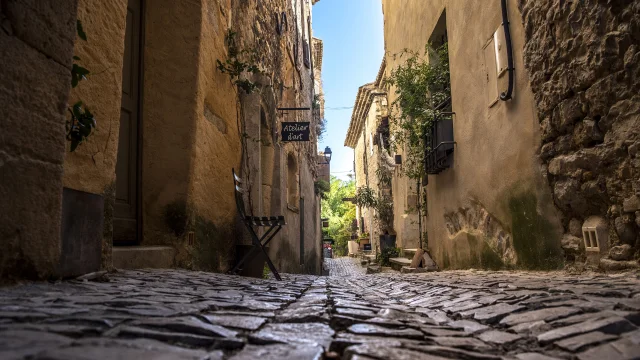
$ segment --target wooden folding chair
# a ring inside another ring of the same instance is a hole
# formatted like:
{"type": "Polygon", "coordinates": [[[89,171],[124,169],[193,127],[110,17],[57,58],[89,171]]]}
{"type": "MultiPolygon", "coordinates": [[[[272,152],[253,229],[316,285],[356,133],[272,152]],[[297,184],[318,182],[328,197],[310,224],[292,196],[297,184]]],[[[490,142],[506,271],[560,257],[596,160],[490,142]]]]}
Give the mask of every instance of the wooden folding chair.
{"type": "Polygon", "coordinates": [[[251,236],[253,247],[235,266],[229,273],[236,274],[242,270],[242,265],[253,258],[261,251],[265,256],[268,267],[277,280],[282,280],[278,272],[269,257],[265,248],[286,223],[284,216],[259,217],[255,216],[248,216],[246,212],[243,197],[246,192],[241,186],[243,182],[236,174],[234,168],[232,170],[235,191],[235,197],[237,209],[242,221],[247,228],[251,236]],[[261,227],[270,227],[260,238],[252,226],[261,227]]]}

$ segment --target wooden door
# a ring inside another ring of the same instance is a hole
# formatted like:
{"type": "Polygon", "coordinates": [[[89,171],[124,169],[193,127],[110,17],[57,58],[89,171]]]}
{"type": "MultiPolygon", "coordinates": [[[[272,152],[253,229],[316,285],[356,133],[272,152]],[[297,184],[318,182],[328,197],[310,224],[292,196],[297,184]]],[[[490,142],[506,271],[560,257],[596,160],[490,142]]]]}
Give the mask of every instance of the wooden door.
{"type": "Polygon", "coordinates": [[[138,243],[139,197],[139,185],[140,181],[139,162],[140,94],[141,55],[143,7],[142,0],[129,0],[126,22],[125,47],[123,69],[120,128],[116,172],[116,197],[114,210],[113,233],[114,244],[121,245],[134,245],[138,243]]]}

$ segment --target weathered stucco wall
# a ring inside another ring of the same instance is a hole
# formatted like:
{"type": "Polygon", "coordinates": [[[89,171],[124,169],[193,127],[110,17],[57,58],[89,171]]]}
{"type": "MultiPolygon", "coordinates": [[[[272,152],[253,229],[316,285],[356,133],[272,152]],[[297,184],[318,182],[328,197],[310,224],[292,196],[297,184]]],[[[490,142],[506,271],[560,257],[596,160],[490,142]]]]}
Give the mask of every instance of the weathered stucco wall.
{"type": "Polygon", "coordinates": [[[80,58],[77,63],[91,71],[86,80],[80,82],[78,86],[71,91],[69,104],[81,101],[94,113],[97,123],[97,128],[84,143],[79,146],[75,152],[66,151],[64,183],[65,187],[96,194],[102,194],[115,180],[115,169],[116,165],[122,91],[122,70],[124,50],[124,40],[126,24],[127,0],[79,0],[77,18],[81,20],[87,37],[87,41],[77,38],[75,42],[74,54],[80,58]]]}
{"type": "Polygon", "coordinates": [[[122,90],[122,73],[126,24],[127,0],[111,0],[107,1],[89,0],[79,0],[77,18],[82,21],[84,30],[87,35],[87,42],[76,37],[74,54],[81,59],[75,62],[91,71],[86,80],[82,81],[71,91],[69,103],[73,104],[80,100],[95,115],[97,127],[86,141],[79,146],[74,152],[70,152],[67,143],[64,167],[64,186],[67,188],[98,195],[103,197],[104,209],[102,249],[102,268],[111,268],[113,202],[115,198],[115,173],[118,145],[122,90]]]}
{"type": "Polygon", "coordinates": [[[77,0],[50,2],[34,0],[15,1],[3,0],[0,4],[0,62],[2,66],[0,73],[0,184],[0,247],[0,280],[10,277],[29,278],[43,278],[57,275],[59,268],[63,165],[65,144],[65,115],[71,80],[71,70],[77,10],[77,0]]]}
{"type": "Polygon", "coordinates": [[[593,215],[608,219],[610,245],[628,244],[638,249],[640,214],[640,96],[640,4],[636,1],[612,1],[606,2],[590,0],[577,2],[519,0],[524,24],[524,65],[531,77],[531,85],[538,111],[536,119],[541,129],[540,156],[545,165],[543,173],[552,188],[556,206],[561,210],[565,236],[577,249],[582,235],[580,229],[584,220],[593,215]]]}
{"type": "MultiPolygon", "coordinates": [[[[540,172],[540,163],[536,153],[540,137],[532,95],[526,71],[516,71],[523,68],[524,31],[515,0],[508,1],[515,62],[515,86],[514,99],[508,102],[499,101],[491,107],[486,94],[497,91],[487,82],[489,70],[495,70],[495,62],[484,62],[484,47],[502,23],[500,1],[472,2],[461,0],[418,1],[383,0],[383,8],[385,21],[385,43],[387,54],[387,74],[399,65],[400,57],[394,59],[393,55],[405,48],[422,52],[432,34],[441,15],[446,8],[446,28],[448,35],[454,121],[455,150],[452,167],[435,176],[429,176],[426,227],[429,237],[429,248],[440,267],[449,268],[516,266],[527,268],[555,267],[559,265],[561,230],[548,188],[540,172]]],[[[502,76],[497,85],[502,92],[507,88],[502,76]]],[[[392,88],[389,93],[390,103],[396,98],[392,88]]]]}

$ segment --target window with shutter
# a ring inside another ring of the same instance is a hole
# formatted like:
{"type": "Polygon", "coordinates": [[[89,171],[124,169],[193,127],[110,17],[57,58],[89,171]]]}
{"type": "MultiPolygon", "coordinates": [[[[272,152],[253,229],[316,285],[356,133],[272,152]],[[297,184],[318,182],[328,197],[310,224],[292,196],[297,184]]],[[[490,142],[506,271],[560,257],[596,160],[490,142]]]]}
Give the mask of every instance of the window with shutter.
{"type": "Polygon", "coordinates": [[[305,67],[309,68],[311,67],[310,62],[310,50],[309,45],[307,41],[304,41],[303,46],[303,62],[305,66],[305,67]]]}

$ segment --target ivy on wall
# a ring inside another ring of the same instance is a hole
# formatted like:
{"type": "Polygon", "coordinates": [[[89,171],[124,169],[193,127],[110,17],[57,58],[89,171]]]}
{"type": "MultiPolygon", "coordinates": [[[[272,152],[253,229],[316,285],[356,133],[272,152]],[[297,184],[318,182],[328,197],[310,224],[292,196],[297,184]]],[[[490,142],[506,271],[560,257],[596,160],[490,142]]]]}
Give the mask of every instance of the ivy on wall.
{"type": "Polygon", "coordinates": [[[448,49],[447,42],[435,49],[427,43],[423,54],[407,50],[393,56],[407,59],[403,63],[392,71],[390,76],[385,80],[386,84],[393,86],[397,97],[391,105],[390,118],[392,145],[395,149],[404,149],[404,158],[402,172],[411,179],[420,180],[424,174],[424,156],[425,150],[430,150],[425,142],[425,138],[435,119],[439,117],[446,108],[441,109],[437,107],[451,97],[451,92],[448,49]]]}
{"type": "Polygon", "coordinates": [[[245,78],[242,78],[246,73],[257,74],[261,72],[256,64],[258,56],[256,50],[241,49],[238,47],[236,37],[237,33],[229,29],[225,37],[225,42],[228,48],[228,57],[223,63],[220,59],[216,60],[217,64],[217,69],[223,73],[230,75],[233,83],[248,94],[252,93],[258,88],[257,84],[245,78]]]}

